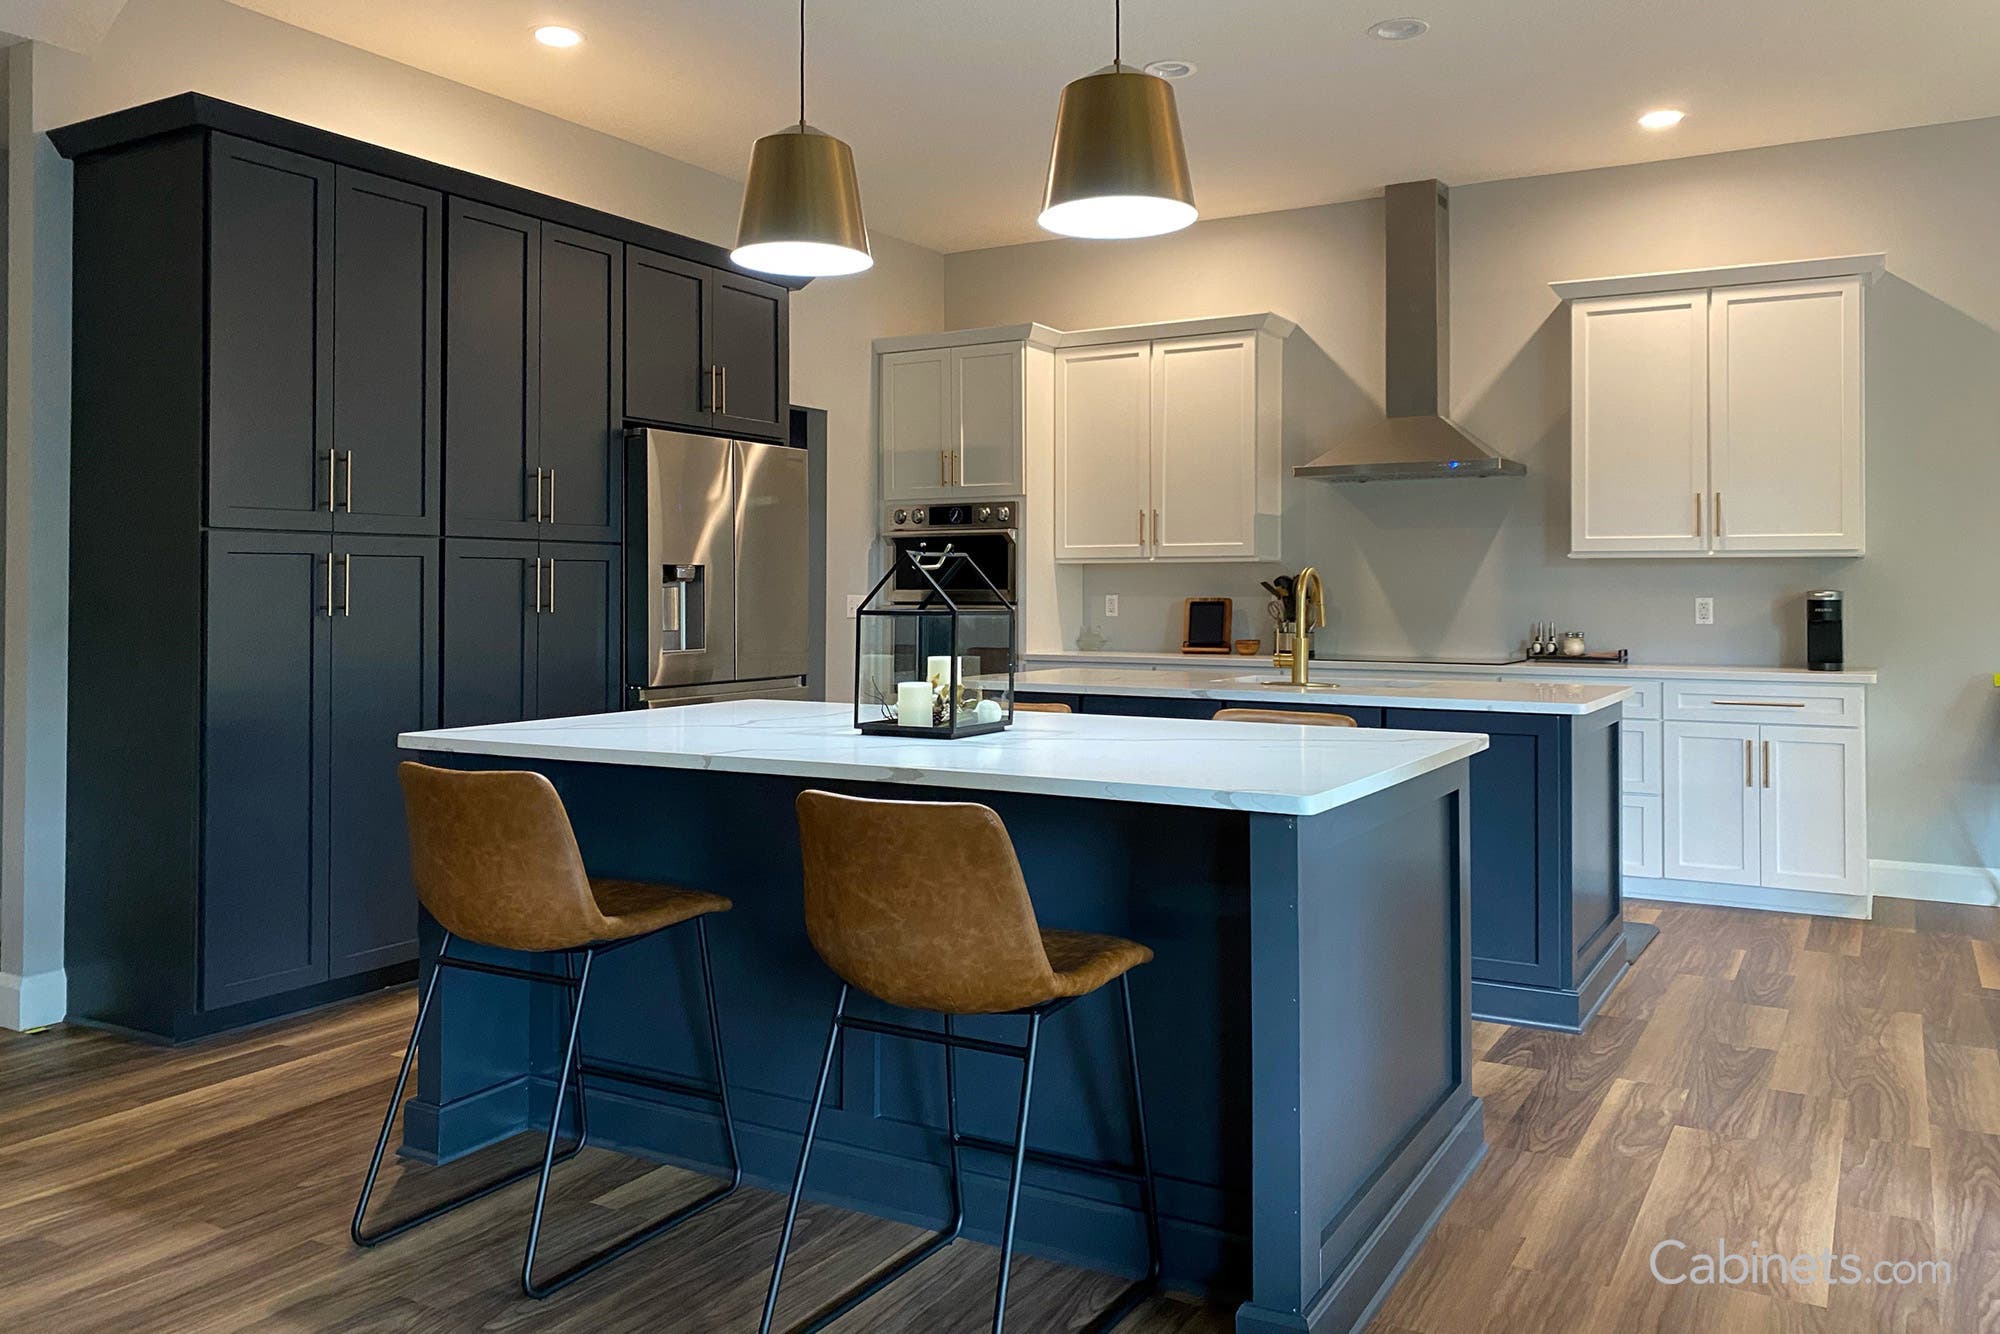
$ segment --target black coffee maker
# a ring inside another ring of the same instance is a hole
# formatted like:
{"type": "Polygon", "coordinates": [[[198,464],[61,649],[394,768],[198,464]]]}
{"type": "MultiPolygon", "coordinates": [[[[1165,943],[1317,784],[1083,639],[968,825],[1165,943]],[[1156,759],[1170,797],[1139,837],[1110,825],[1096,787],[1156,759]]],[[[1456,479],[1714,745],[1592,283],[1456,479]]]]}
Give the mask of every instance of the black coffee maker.
{"type": "Polygon", "coordinates": [[[1843,627],[1843,594],[1838,590],[1819,590],[1806,595],[1806,644],[1808,669],[1816,671],[1842,671],[1844,666],[1843,627]]]}

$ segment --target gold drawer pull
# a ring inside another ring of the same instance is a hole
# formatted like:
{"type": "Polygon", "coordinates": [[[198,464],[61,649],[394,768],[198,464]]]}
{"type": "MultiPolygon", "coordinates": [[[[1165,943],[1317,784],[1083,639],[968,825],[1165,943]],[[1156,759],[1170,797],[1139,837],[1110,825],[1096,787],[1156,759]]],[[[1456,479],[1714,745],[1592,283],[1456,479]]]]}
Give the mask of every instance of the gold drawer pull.
{"type": "Polygon", "coordinates": [[[1712,706],[1740,707],[1803,708],[1807,707],[1804,702],[1793,702],[1774,700],[1732,700],[1716,699],[1711,701],[1712,706]]]}

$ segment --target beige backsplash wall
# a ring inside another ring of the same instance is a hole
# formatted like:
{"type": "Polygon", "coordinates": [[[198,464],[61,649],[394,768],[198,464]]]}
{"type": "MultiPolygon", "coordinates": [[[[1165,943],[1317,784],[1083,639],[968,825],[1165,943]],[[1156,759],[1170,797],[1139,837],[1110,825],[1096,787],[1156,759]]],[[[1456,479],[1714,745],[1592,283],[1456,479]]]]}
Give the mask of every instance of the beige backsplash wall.
{"type": "MultiPolygon", "coordinates": [[[[1331,618],[1319,652],[1338,655],[1493,653],[1518,646],[1531,619],[1552,619],[1647,661],[1728,664],[1797,663],[1803,658],[1801,594],[1828,585],[1848,593],[1847,660],[1883,672],[1870,700],[1871,854],[1878,859],[2000,867],[2000,606],[2000,522],[2000,118],[1639,166],[1458,187],[1452,190],[1452,397],[1455,416],[1530,469],[1527,478],[1345,486],[1295,479],[1285,485],[1285,565],[1101,566],[1087,572],[1085,607],[1114,648],[1177,648],[1181,598],[1212,593],[1233,596],[1241,634],[1270,632],[1259,579],[1311,562],[1326,576],[1331,618]],[[1889,273],[1870,291],[1867,324],[1868,556],[1855,560],[1579,561],[1568,558],[1568,320],[1547,284],[1557,279],[1884,250],[1889,273]],[[1716,625],[1694,626],[1692,598],[1716,598],[1716,625]],[[1122,600],[1117,620],[1101,616],[1106,593],[1122,600]]],[[[1382,378],[1381,206],[1374,200],[1209,222],[1160,240],[1116,243],[1061,241],[955,254],[944,261],[947,328],[1036,320],[1064,329],[1269,310],[1299,322],[1286,351],[1286,463],[1300,463],[1381,410],[1382,378]]]]}

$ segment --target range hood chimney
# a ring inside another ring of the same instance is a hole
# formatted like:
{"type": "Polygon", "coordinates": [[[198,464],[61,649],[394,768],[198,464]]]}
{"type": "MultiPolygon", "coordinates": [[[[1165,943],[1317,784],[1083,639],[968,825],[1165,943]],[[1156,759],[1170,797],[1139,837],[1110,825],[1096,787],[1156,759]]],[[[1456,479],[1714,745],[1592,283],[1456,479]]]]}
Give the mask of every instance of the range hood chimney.
{"type": "Polygon", "coordinates": [[[1340,443],[1308,464],[1294,467],[1294,475],[1343,482],[1510,476],[1525,475],[1525,465],[1501,456],[1449,418],[1448,193],[1436,179],[1394,184],[1384,190],[1386,253],[1386,421],[1340,443]]]}

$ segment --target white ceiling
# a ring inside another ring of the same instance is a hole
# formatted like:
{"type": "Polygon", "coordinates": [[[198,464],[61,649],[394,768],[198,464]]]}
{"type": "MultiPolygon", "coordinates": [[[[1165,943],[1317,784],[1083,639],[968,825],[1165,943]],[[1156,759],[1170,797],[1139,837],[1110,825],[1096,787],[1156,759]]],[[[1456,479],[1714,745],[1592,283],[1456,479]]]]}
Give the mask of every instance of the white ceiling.
{"type": "MultiPolygon", "coordinates": [[[[1434,175],[1454,184],[1658,159],[2000,114],[2000,5],[1991,0],[1406,0],[1126,0],[1126,60],[1191,59],[1200,72],[1177,85],[1199,205],[1208,218],[1371,196],[1386,182],[1434,175]],[[1405,13],[1429,19],[1430,34],[1401,44],[1367,38],[1369,23],[1405,13]],[[1650,134],[1633,123],[1640,111],[1665,104],[1689,111],[1678,130],[1650,134]]],[[[853,144],[872,226],[945,252],[1032,240],[1057,94],[1065,81],[1109,62],[1111,0],[812,0],[809,119],[853,144]]],[[[740,179],[754,138],[796,118],[796,6],[789,0],[235,0],[245,7],[740,179]],[[580,28],[586,44],[563,53],[533,43],[530,28],[551,21],[580,28]]]]}

